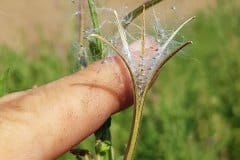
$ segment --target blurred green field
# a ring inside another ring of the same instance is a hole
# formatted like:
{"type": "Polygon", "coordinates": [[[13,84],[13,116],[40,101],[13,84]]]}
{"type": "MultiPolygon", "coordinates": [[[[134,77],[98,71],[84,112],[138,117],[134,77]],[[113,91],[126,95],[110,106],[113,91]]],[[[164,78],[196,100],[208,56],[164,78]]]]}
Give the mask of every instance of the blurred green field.
{"type": "MultiPolygon", "coordinates": [[[[196,21],[186,27],[183,34],[185,38],[193,40],[194,44],[186,49],[167,64],[162,71],[160,77],[150,93],[146,102],[142,127],[138,143],[135,159],[140,160],[240,160],[240,50],[240,15],[239,13],[240,7],[236,6],[234,1],[228,1],[220,0],[216,8],[208,13],[198,13],[196,21]]],[[[17,51],[5,46],[0,46],[0,74],[10,68],[7,84],[9,92],[30,88],[35,85],[40,85],[73,72],[74,68],[73,52],[70,48],[67,57],[59,57],[56,50],[47,42],[43,41],[41,45],[36,50],[38,56],[29,56],[23,51],[17,51]]],[[[114,148],[117,155],[123,153],[129,135],[131,116],[131,109],[118,114],[113,117],[112,132],[114,148]]],[[[68,154],[59,159],[63,160],[74,159],[68,154]]],[[[88,147],[94,139],[90,139],[90,142],[85,142],[80,146],[88,147]]]]}

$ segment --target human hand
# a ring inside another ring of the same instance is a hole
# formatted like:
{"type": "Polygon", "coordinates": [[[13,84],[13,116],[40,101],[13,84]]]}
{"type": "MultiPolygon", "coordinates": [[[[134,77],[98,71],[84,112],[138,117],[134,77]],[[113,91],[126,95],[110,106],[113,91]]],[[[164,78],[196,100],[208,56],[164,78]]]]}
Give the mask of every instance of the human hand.
{"type": "MultiPolygon", "coordinates": [[[[124,109],[133,104],[133,92],[132,79],[126,66],[119,56],[112,56],[112,57],[93,63],[85,69],[45,85],[25,91],[10,94],[0,99],[0,159],[5,159],[9,160],[13,159],[26,160],[44,160],[55,159],[70,149],[95,131],[113,114],[124,109]]],[[[156,43],[150,38],[145,38],[145,52],[150,55],[155,47],[156,49],[156,43]]],[[[141,41],[135,41],[130,47],[132,54],[137,54],[141,53],[141,41]]]]}

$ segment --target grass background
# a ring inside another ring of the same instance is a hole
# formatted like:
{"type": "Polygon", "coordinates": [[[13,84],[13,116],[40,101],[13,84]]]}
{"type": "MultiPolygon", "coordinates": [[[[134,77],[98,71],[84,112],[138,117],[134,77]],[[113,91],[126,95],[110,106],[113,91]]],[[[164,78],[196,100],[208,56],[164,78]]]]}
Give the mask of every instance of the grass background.
{"type": "MultiPolygon", "coordinates": [[[[240,89],[240,20],[239,8],[235,1],[229,1],[219,0],[215,9],[208,13],[200,12],[197,15],[197,20],[185,29],[184,35],[186,39],[192,39],[194,44],[176,57],[167,64],[162,71],[161,75],[152,89],[146,103],[142,127],[138,143],[135,159],[142,160],[217,160],[238,160],[240,156],[240,99],[239,101],[240,89]]],[[[3,45],[0,46],[0,75],[10,67],[7,83],[9,92],[30,88],[35,85],[40,85],[58,78],[70,73],[74,70],[73,50],[71,48],[66,56],[59,56],[58,50],[53,47],[50,42],[42,40],[40,44],[35,50],[35,55],[28,55],[24,49],[19,50],[13,49],[3,45]]],[[[123,153],[124,148],[128,139],[131,119],[131,108],[114,116],[113,119],[112,130],[114,147],[117,155],[123,153]]],[[[74,159],[71,155],[67,154],[61,158],[61,160],[74,159]]],[[[89,147],[93,139],[83,143],[81,147],[89,147]]]]}

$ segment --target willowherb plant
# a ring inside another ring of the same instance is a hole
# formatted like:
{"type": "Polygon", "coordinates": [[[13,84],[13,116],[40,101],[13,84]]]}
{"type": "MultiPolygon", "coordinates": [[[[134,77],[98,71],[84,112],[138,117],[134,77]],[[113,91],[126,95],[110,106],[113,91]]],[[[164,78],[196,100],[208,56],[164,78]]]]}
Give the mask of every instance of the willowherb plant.
{"type": "Polygon", "coordinates": [[[162,45],[159,44],[156,39],[150,36],[145,36],[145,9],[143,9],[143,21],[142,36],[141,40],[135,41],[130,47],[127,41],[126,31],[124,29],[116,11],[114,11],[122,44],[122,50],[119,51],[117,48],[110,44],[107,40],[100,36],[96,34],[92,34],[91,36],[99,38],[113,48],[114,51],[120,56],[127,66],[131,75],[133,81],[135,94],[134,95],[134,115],[131,134],[124,159],[127,160],[131,160],[132,158],[136,143],[141,120],[144,102],[147,93],[150,88],[155,80],[158,76],[159,72],[162,67],[170,58],[187,45],[193,43],[189,41],[185,43],[174,51],[169,53],[168,46],[173,39],[182,28],[189,22],[195,18],[194,16],[187,20],[178,27],[162,45]]]}
{"type": "MultiPolygon", "coordinates": [[[[112,10],[115,17],[115,24],[117,25],[119,36],[121,42],[120,49],[109,41],[101,36],[99,29],[99,24],[96,13],[94,8],[91,8],[91,4],[94,5],[93,1],[89,0],[89,5],[94,27],[96,31],[88,36],[91,45],[94,37],[94,43],[96,48],[101,50],[100,54],[102,55],[103,50],[103,46],[101,42],[103,42],[110,46],[121,58],[125,63],[129,70],[133,82],[134,90],[134,113],[132,123],[132,127],[130,137],[124,157],[124,160],[130,160],[132,159],[137,140],[142,114],[144,102],[146,96],[148,91],[158,76],[161,69],[164,64],[173,56],[179,51],[187,45],[193,43],[190,41],[186,42],[176,49],[174,50],[169,49],[169,45],[170,45],[177,34],[187,23],[194,19],[194,17],[189,18],[184,22],[174,31],[169,35],[164,34],[164,32],[159,32],[159,36],[155,37],[150,35],[146,33],[145,10],[147,9],[161,1],[162,0],[156,0],[148,1],[131,12],[121,19],[120,19],[116,10],[112,10]],[[128,37],[129,33],[127,32],[126,28],[132,23],[133,19],[140,15],[142,12],[143,16],[142,27],[137,26],[140,31],[141,38],[129,45],[128,41],[128,37]],[[163,37],[165,39],[159,39],[163,37]]],[[[108,156],[105,160],[111,160],[115,158],[112,156],[108,156]]],[[[160,27],[160,31],[162,30],[160,27]]]]}

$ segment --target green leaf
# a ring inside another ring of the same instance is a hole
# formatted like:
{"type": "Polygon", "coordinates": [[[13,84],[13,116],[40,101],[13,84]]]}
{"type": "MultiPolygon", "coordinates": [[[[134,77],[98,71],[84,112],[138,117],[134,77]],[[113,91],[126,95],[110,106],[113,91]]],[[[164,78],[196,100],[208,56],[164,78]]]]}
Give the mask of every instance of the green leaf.
{"type": "Polygon", "coordinates": [[[113,160],[112,149],[111,134],[110,130],[111,122],[111,117],[93,134],[95,134],[96,140],[95,148],[97,159],[109,160],[113,160]]]}
{"type": "Polygon", "coordinates": [[[109,141],[99,141],[97,144],[97,151],[95,152],[97,152],[104,155],[107,154],[107,151],[108,153],[111,148],[111,142],[109,141]]]}

